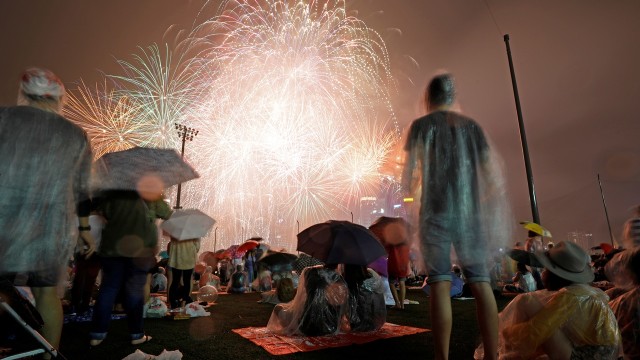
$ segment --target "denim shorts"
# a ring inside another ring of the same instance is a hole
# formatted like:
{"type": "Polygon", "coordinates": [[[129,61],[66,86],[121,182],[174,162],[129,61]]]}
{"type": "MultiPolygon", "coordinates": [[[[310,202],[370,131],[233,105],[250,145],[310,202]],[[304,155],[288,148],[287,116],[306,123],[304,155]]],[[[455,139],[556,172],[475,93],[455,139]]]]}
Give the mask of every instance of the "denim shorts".
{"type": "Polygon", "coordinates": [[[452,268],[451,257],[451,248],[455,250],[459,264],[468,283],[485,282],[490,282],[490,274],[488,269],[489,253],[484,237],[480,234],[471,230],[472,226],[468,223],[461,225],[460,220],[453,216],[432,215],[421,221],[420,234],[422,251],[427,271],[427,283],[431,283],[443,281],[451,281],[452,268]]]}

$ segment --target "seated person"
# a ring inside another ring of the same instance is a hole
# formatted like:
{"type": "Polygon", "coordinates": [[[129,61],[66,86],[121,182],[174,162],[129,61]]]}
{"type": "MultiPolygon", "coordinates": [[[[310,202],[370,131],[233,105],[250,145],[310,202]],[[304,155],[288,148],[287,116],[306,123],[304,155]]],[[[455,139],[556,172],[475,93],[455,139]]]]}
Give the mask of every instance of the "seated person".
{"type": "Polygon", "coordinates": [[[512,279],[513,284],[508,284],[504,286],[503,291],[508,292],[525,293],[535,291],[537,287],[536,282],[532,274],[524,263],[518,261],[517,266],[517,271],[515,275],[512,279]]]}
{"type": "Polygon", "coordinates": [[[152,293],[163,292],[167,290],[167,278],[165,274],[166,272],[165,268],[162,267],[158,267],[156,272],[152,275],[151,287],[151,291],[152,293]]]}
{"type": "Polygon", "coordinates": [[[617,286],[607,291],[607,293],[615,289],[616,297],[611,299],[609,303],[617,319],[622,339],[622,347],[624,359],[640,359],[640,247],[636,247],[617,254],[605,267],[605,272],[610,280],[617,286]],[[613,265],[618,268],[618,272],[614,274],[610,269],[613,265]]]}
{"type": "Polygon", "coordinates": [[[361,265],[344,264],[343,269],[343,277],[349,289],[349,308],[348,315],[350,331],[359,332],[373,331],[382,327],[386,320],[386,307],[384,297],[384,287],[381,277],[373,270],[361,265]]]}
{"type": "Polygon", "coordinates": [[[283,278],[276,284],[276,289],[269,291],[261,293],[261,303],[268,303],[276,305],[280,303],[285,303],[290,301],[294,298],[296,293],[296,289],[294,285],[293,279],[289,278],[283,278]]]}
{"type": "Polygon", "coordinates": [[[245,293],[248,289],[248,274],[243,269],[243,265],[240,264],[236,265],[236,270],[231,276],[230,285],[228,288],[227,292],[232,293],[245,293]]]}
{"type": "Polygon", "coordinates": [[[199,287],[204,287],[202,286],[210,285],[214,287],[217,291],[221,291],[221,283],[220,279],[217,275],[213,274],[213,267],[211,266],[207,266],[204,271],[199,280],[199,287]]]}
{"type": "Polygon", "coordinates": [[[335,267],[326,267],[322,265],[305,268],[300,276],[299,287],[293,300],[287,303],[282,303],[275,306],[267,325],[268,330],[275,333],[285,335],[296,335],[317,336],[338,333],[341,329],[347,306],[348,298],[348,290],[342,277],[335,271],[335,267]]]}
{"type": "MultiPolygon", "coordinates": [[[[550,355],[555,359],[616,359],[620,337],[617,321],[607,302],[608,298],[602,290],[593,287],[589,284],[595,277],[589,264],[590,256],[576,244],[566,241],[561,241],[548,251],[534,253],[535,257],[545,268],[542,274],[543,283],[547,289],[518,295],[500,314],[500,336],[498,349],[500,358],[535,358],[539,356],[550,355]]],[[[476,358],[480,357],[482,352],[476,351],[476,358]]]]}

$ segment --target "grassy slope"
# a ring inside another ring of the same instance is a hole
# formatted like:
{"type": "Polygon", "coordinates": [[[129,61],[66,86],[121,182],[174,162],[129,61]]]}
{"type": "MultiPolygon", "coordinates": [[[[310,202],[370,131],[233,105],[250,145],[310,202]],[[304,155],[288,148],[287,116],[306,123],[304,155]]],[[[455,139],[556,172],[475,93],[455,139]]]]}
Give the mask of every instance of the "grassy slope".
{"type": "MultiPolygon", "coordinates": [[[[432,334],[425,333],[377,341],[365,344],[274,357],[261,348],[232,332],[232,329],[254,326],[266,326],[273,306],[257,303],[259,296],[254,293],[238,295],[221,295],[215,305],[209,308],[212,316],[185,320],[145,319],[145,331],[153,337],[152,341],[139,347],[145,353],[157,355],[164,349],[182,351],[185,360],[198,359],[264,359],[275,358],[283,360],[296,359],[340,359],[381,358],[394,359],[398,356],[405,358],[430,358],[433,351],[432,334]]],[[[117,320],[112,322],[108,338],[99,346],[91,349],[88,344],[89,323],[70,323],[65,325],[60,351],[69,359],[121,359],[134,352],[136,348],[128,343],[126,320],[117,320]]],[[[467,359],[472,358],[473,351],[478,341],[478,331],[475,318],[475,301],[453,301],[454,324],[450,351],[452,359],[467,359]]],[[[423,328],[431,328],[428,313],[428,298],[421,290],[409,290],[406,298],[418,301],[420,305],[408,305],[404,311],[388,310],[387,322],[423,328]]],[[[504,307],[510,299],[498,298],[498,308],[504,307]]]]}

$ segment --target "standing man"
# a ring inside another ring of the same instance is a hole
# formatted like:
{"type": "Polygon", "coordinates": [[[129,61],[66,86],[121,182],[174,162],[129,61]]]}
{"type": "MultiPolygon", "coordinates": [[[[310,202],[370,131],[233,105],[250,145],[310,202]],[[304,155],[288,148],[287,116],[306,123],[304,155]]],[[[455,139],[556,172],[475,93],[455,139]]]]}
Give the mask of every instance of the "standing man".
{"type": "Polygon", "coordinates": [[[60,116],[64,104],[65,88],[60,79],[48,69],[30,68],[22,74],[18,96],[18,106],[0,108],[0,235],[0,275],[12,279],[15,285],[31,286],[37,309],[45,322],[41,334],[54,348],[58,348],[63,324],[62,304],[57,294],[58,282],[67,265],[79,234],[86,247],[83,255],[88,257],[95,252],[95,243],[90,233],[89,218],[90,209],[89,190],[89,180],[92,158],[90,143],[83,129],[60,116]]]}
{"type": "Polygon", "coordinates": [[[429,114],[414,121],[410,128],[405,147],[406,161],[403,176],[403,187],[408,195],[420,200],[419,223],[420,239],[428,274],[427,282],[431,287],[430,311],[435,343],[435,359],[448,359],[452,317],[450,294],[451,280],[451,249],[454,248],[464,274],[477,302],[477,315],[485,351],[485,359],[495,359],[497,355],[498,329],[497,306],[490,283],[490,273],[487,262],[493,253],[490,242],[507,240],[509,236],[505,233],[507,217],[507,203],[503,196],[504,187],[499,169],[481,127],[473,120],[451,110],[455,95],[454,83],[451,75],[445,74],[433,78],[426,89],[425,102],[429,114]]]}

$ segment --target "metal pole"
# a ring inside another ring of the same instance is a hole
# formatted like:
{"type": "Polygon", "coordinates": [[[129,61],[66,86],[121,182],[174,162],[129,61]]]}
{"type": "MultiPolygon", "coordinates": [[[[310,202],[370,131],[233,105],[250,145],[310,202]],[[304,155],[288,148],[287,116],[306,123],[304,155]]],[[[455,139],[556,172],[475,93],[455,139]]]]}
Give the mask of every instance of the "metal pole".
{"type": "MultiPolygon", "coordinates": [[[[175,205],[174,209],[181,209],[180,203],[181,193],[181,183],[178,184],[176,205],[175,205]]],[[[184,159],[184,153],[186,138],[186,132],[185,130],[182,134],[182,141],[181,154],[181,158],[184,159]]]]}
{"type": "Polygon", "coordinates": [[[540,224],[540,220],[538,210],[530,160],[524,125],[517,86],[514,68],[511,53],[509,42],[509,35],[505,33],[504,38],[506,46],[512,83],[514,94],[519,125],[520,134],[527,177],[531,209],[533,220],[534,223],[540,224]]]}
{"type": "MultiPolygon", "coordinates": [[[[175,123],[175,127],[178,132],[178,135],[182,137],[181,158],[184,159],[184,153],[186,140],[192,141],[194,137],[198,135],[199,131],[193,128],[190,128],[186,126],[181,124],[175,123]]],[[[173,209],[181,209],[180,203],[181,193],[181,183],[178,184],[176,205],[173,209]]]]}
{"type": "Polygon", "coordinates": [[[215,252],[216,251],[217,243],[217,228],[219,227],[215,227],[214,232],[214,247],[213,251],[215,252]]]}
{"type": "Polygon", "coordinates": [[[298,220],[296,220],[297,226],[297,232],[299,235],[300,231],[300,229],[299,231],[300,227],[300,224],[298,220]]]}
{"type": "Polygon", "coordinates": [[[600,189],[603,204],[606,218],[610,237],[611,245],[614,246],[614,241],[613,234],[612,232],[608,214],[605,200],[599,174],[597,174],[597,177],[600,189]]]}
{"type": "Polygon", "coordinates": [[[354,216],[353,218],[353,213],[354,212],[350,211],[351,217],[351,221],[353,224],[354,216]]]}

